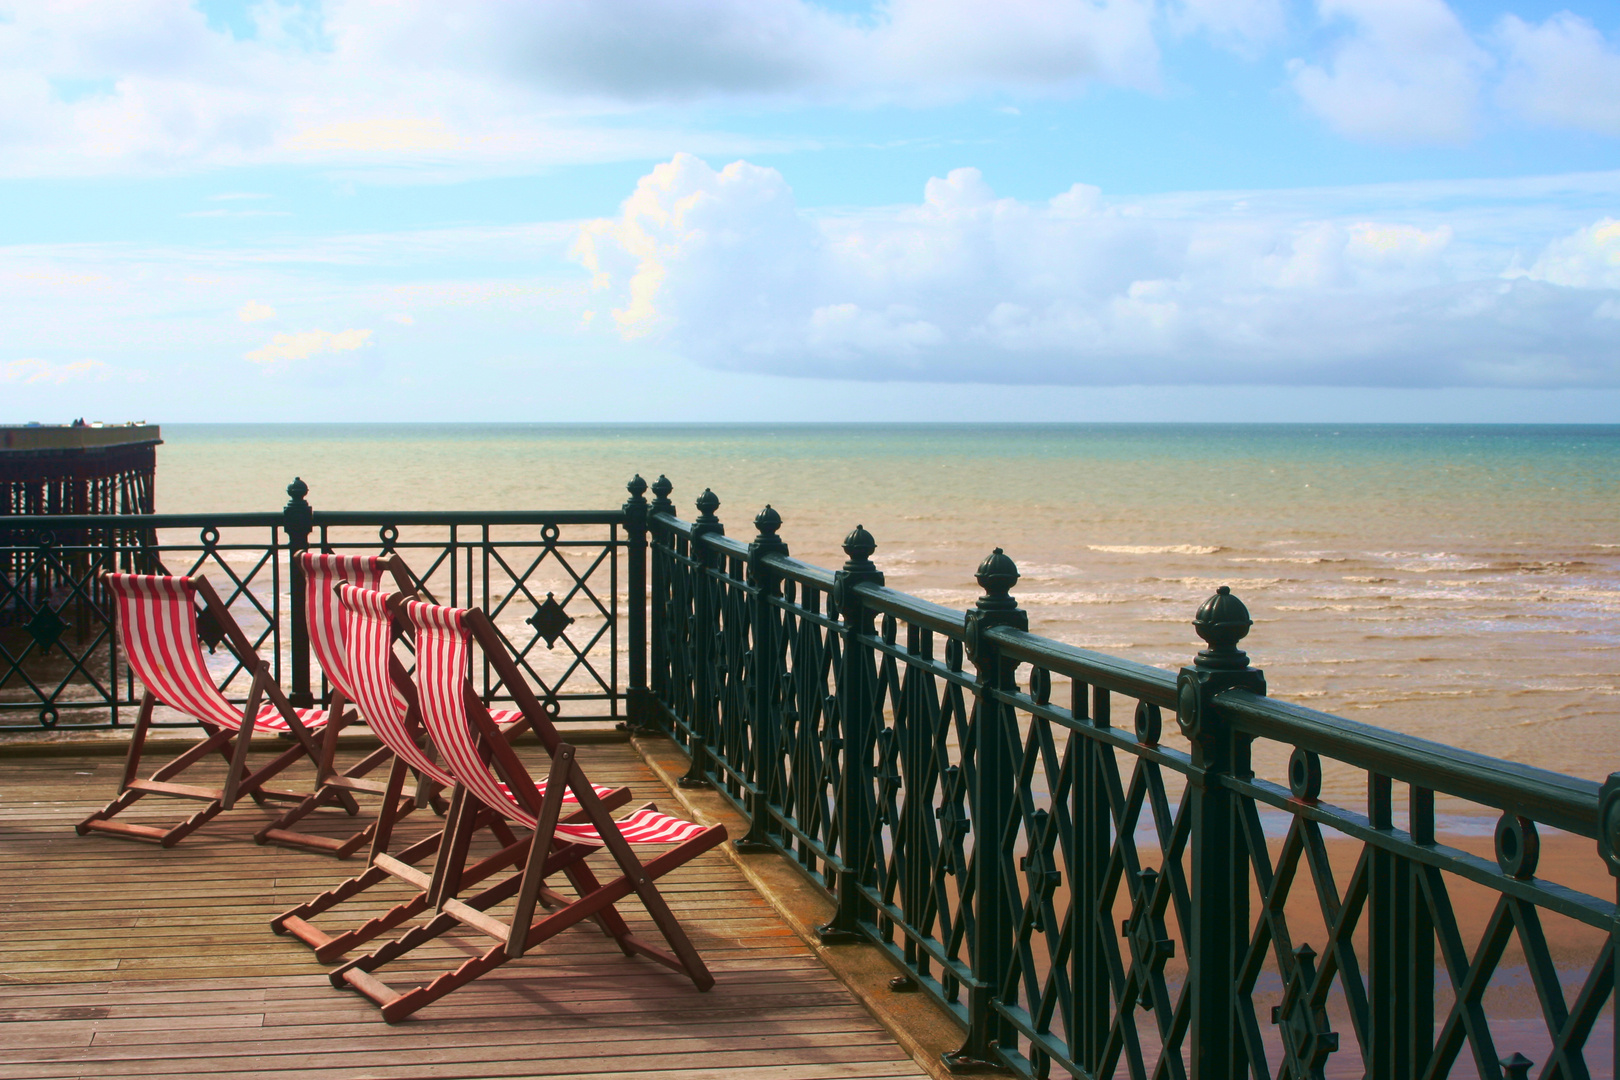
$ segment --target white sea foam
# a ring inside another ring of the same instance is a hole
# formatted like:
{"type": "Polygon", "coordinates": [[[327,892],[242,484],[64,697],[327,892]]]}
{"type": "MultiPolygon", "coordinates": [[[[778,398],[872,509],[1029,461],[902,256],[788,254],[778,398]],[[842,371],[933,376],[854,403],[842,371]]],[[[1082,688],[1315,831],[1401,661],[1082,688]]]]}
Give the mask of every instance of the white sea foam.
{"type": "Polygon", "coordinates": [[[1228,549],[1218,546],[1180,544],[1182,545],[1087,545],[1090,550],[1105,553],[1135,555],[1162,555],[1166,554],[1189,555],[1211,555],[1228,549]]]}
{"type": "Polygon", "coordinates": [[[1308,565],[1348,562],[1352,560],[1344,557],[1306,556],[1289,556],[1285,557],[1232,557],[1228,561],[1236,563],[1274,563],[1308,565]]]}

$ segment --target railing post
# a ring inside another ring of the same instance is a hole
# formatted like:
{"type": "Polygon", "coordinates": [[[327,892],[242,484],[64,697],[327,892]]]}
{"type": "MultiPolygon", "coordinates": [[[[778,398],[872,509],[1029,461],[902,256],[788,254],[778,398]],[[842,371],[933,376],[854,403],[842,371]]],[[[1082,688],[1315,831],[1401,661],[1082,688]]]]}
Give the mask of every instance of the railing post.
{"type": "MultiPolygon", "coordinates": [[[[658,703],[671,704],[667,650],[671,633],[669,604],[670,600],[667,560],[654,550],[651,555],[651,594],[648,651],[650,658],[651,727],[664,731],[663,714],[658,703]]],[[[651,488],[654,498],[648,509],[649,541],[653,543],[651,517],[659,514],[674,515],[675,507],[670,497],[674,487],[665,475],[660,475],[651,488]]],[[[669,543],[673,550],[673,537],[669,543]]]]}
{"type": "Polygon", "coordinates": [[[313,707],[308,630],[306,623],[306,584],[298,555],[309,548],[309,539],[313,526],[313,510],[307,501],[308,487],[300,478],[296,478],[286,489],[290,498],[283,511],[289,562],[291,685],[288,697],[293,706],[299,708],[313,707]]]}
{"type": "Polygon", "coordinates": [[[837,680],[840,767],[836,802],[839,821],[838,852],[841,867],[837,884],[837,907],[832,921],[817,930],[824,944],[843,944],[865,940],[859,926],[869,918],[870,906],[861,896],[859,886],[869,875],[865,852],[871,848],[875,823],[873,800],[875,725],[872,713],[875,674],[873,650],[860,642],[860,636],[873,634],[875,613],[865,607],[854,587],[860,584],[883,585],[885,578],[870,559],[876,547],[875,539],[860,524],[844,538],[845,564],[835,575],[832,600],[845,630],[837,680]]]}
{"type": "Polygon", "coordinates": [[[781,770],[778,743],[779,728],[776,705],[782,658],[776,632],[778,618],[771,603],[780,586],[780,575],[763,561],[766,555],[787,556],[787,545],[777,534],[782,524],[781,515],[768,504],[754,519],[757,533],[748,550],[748,573],[755,590],[751,607],[752,669],[748,700],[748,723],[752,756],[754,791],[750,798],[750,827],[747,835],[735,841],[735,850],[746,853],[774,851],[770,838],[770,806],[780,793],[777,778],[781,770]]]}
{"type": "Polygon", "coordinates": [[[623,504],[627,545],[627,602],[629,666],[626,693],[626,729],[636,735],[660,734],[662,729],[656,722],[656,711],[647,682],[648,649],[647,534],[648,505],[645,495],[649,485],[638,473],[626,486],[631,497],[623,504]]]}
{"type": "Polygon", "coordinates": [[[716,654],[715,639],[720,630],[720,612],[715,600],[716,587],[709,577],[709,572],[720,560],[703,538],[709,535],[724,535],[724,528],[715,514],[721,502],[711,489],[706,488],[694,504],[699,512],[692,529],[692,557],[699,565],[694,581],[694,682],[692,727],[694,731],[689,749],[691,757],[688,772],[678,782],[682,788],[707,788],[713,785],[708,778],[708,747],[718,734],[718,698],[713,669],[716,654]]]}
{"type": "Polygon", "coordinates": [[[1192,1018],[1189,1036],[1193,1080],[1224,1080],[1249,1074],[1236,1006],[1239,970],[1249,942],[1249,876],[1238,797],[1220,783],[1224,776],[1250,777],[1249,740],[1231,728],[1215,705],[1217,694],[1238,687],[1263,696],[1266,690],[1263,673],[1249,666],[1247,655],[1236,647],[1252,625],[1246,606],[1224,585],[1196,611],[1194,630],[1209,646],[1178,674],[1178,724],[1192,744],[1192,767],[1188,778],[1192,823],[1191,927],[1187,935],[1192,1018]]]}
{"type": "Polygon", "coordinates": [[[1016,663],[1005,660],[989,631],[999,627],[1028,628],[1028,615],[1009,594],[1019,577],[1015,563],[999,547],[979,565],[975,578],[984,593],[964,619],[965,646],[976,671],[975,702],[968,746],[963,746],[963,757],[976,765],[970,813],[974,849],[970,864],[976,908],[970,951],[972,978],[968,986],[968,1031],[962,1047],[943,1056],[948,1069],[963,1072],[1003,1069],[999,1050],[1014,1044],[1015,1030],[995,1006],[1014,959],[1016,880],[1008,874],[1020,819],[1016,785],[1020,738],[1016,714],[998,695],[1016,691],[1016,663]]]}
{"type": "MultiPolygon", "coordinates": [[[[1433,1049],[1435,936],[1427,905],[1423,903],[1418,865],[1386,849],[1374,847],[1368,851],[1368,992],[1370,1028],[1368,1054],[1370,1075],[1403,1080],[1423,1075],[1433,1049]]],[[[1393,785],[1389,776],[1369,774],[1368,819],[1373,829],[1394,830],[1393,785]]],[[[1415,843],[1434,843],[1433,792],[1413,787],[1410,811],[1410,836],[1415,843]]]]}
{"type": "MultiPolygon", "coordinates": [[[[1071,1057],[1085,1068],[1095,1073],[1101,1070],[1113,1014],[1110,959],[1115,955],[1112,912],[1105,921],[1095,909],[1096,899],[1105,895],[1112,857],[1112,822],[1108,780],[1115,763],[1111,746],[1084,736],[1078,740],[1079,760],[1073,789],[1071,815],[1075,833],[1074,879],[1070,884],[1075,905],[1076,937],[1072,955],[1071,1005],[1067,1028],[1071,1057]]],[[[1075,721],[1088,720],[1096,730],[1111,727],[1108,691],[1076,680],[1071,685],[1070,709],[1075,721]],[[1096,707],[1087,699],[1095,693],[1096,707]]],[[[1141,704],[1139,710],[1153,709],[1152,722],[1158,723],[1157,707],[1141,704]]]]}
{"type": "MultiPolygon", "coordinates": [[[[1616,957],[1620,958],[1620,771],[1610,774],[1599,792],[1598,839],[1599,851],[1609,872],[1616,882],[1616,909],[1611,924],[1611,946],[1616,957]]],[[[1620,959],[1612,963],[1613,992],[1610,1001],[1614,1035],[1611,1040],[1613,1059],[1612,1076],[1620,1077],[1620,959]]]]}

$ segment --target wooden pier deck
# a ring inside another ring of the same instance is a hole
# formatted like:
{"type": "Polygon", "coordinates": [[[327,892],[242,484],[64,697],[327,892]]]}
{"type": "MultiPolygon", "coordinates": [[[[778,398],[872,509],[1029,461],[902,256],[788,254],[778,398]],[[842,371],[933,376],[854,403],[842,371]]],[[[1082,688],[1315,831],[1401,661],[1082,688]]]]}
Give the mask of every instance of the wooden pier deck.
{"type": "MultiPolygon", "coordinates": [[[[720,852],[711,852],[664,879],[663,892],[718,979],[704,995],[674,973],[642,960],[627,959],[601,934],[581,928],[392,1027],[360,995],[334,989],[308,949],[268,930],[271,917],[356,872],[357,864],[251,842],[266,813],[249,803],[211,823],[172,850],[72,831],[74,822],[112,797],[123,758],[63,751],[52,756],[11,756],[0,746],[0,1075],[7,1078],[220,1076],[249,1080],[373,1077],[607,1077],[662,1080],[756,1077],[796,1080],[926,1076],[720,852]]],[[[630,745],[609,743],[581,747],[582,761],[595,782],[629,785],[638,799],[676,808],[663,787],[630,745]]],[[[154,798],[148,820],[177,820],[191,805],[154,798]]],[[[423,813],[402,823],[402,840],[424,835],[439,821],[423,813]]],[[[472,941],[448,938],[438,956],[446,959],[471,952],[472,941]]],[[[633,925],[652,926],[637,904],[621,906],[633,925]]]]}

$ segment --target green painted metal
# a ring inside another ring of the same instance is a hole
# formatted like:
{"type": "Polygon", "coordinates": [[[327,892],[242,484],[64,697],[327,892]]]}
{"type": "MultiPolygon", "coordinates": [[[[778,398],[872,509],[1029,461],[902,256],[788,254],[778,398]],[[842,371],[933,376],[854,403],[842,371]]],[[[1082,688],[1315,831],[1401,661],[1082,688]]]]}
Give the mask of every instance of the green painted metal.
{"type": "Polygon", "coordinates": [[[927,992],[962,1025],[964,1040],[947,1065],[1031,1077],[1317,1077],[1585,1077],[1618,1067],[1612,1021],[1620,922],[1614,895],[1593,896],[1537,877],[1538,826],[1591,838],[1614,881],[1620,882],[1620,771],[1603,786],[1376,728],[1267,697],[1265,678],[1238,646],[1252,626],[1243,603],[1223,587],[1191,618],[1206,646],[1178,675],[1032,635],[1012,593],[1018,571],[1004,552],[992,553],[976,573],[984,595],[966,614],[886,588],[865,529],[845,538],[846,565],[835,573],[789,558],[774,510],[755,519],[758,536],[747,546],[675,514],[667,486],[650,511],[652,690],[661,725],[694,752],[694,770],[751,821],[743,849],[780,851],[837,904],[823,940],[871,942],[898,966],[895,990],[927,992]],[[1435,801],[1443,796],[1500,811],[1494,862],[1450,845],[1437,835],[1435,801]],[[1534,986],[1545,1038],[1510,1047],[1486,991],[1509,975],[1534,986]],[[1324,763],[1367,775],[1365,810],[1321,801],[1324,763]],[[1465,890],[1494,897],[1482,936],[1467,938],[1457,904],[1465,890]],[[1568,939],[1553,949],[1553,925],[1599,931],[1603,944],[1577,956],[1568,939]],[[1289,764],[1279,778],[1255,774],[1255,743],[1279,745],[1289,764]],[[1335,844],[1351,844],[1353,868],[1329,858],[1335,844]],[[1517,974],[1502,971],[1508,955],[1524,957],[1517,974]]]}
{"type": "MultiPolygon", "coordinates": [[[[284,510],[275,513],[10,517],[0,554],[0,731],[54,726],[67,711],[75,728],[117,727],[121,712],[136,704],[138,689],[118,654],[112,609],[97,576],[105,570],[208,575],[298,705],[313,704],[326,688],[314,685],[304,615],[304,585],[295,556],[308,548],[362,552],[397,549],[421,578],[419,584],[441,602],[479,607],[524,629],[511,643],[532,682],[568,712],[563,720],[636,718],[657,723],[646,679],[646,607],[636,602],[620,611],[619,563],[626,563],[632,596],[645,597],[646,503],[636,503],[647,487],[637,477],[625,508],[605,511],[469,512],[329,512],[310,507],[307,484],[295,478],[284,510]],[[536,647],[568,651],[562,674],[543,679],[529,661],[536,647]],[[564,579],[555,596],[530,586],[542,570],[564,579]],[[629,685],[620,672],[620,623],[628,629],[629,685]]],[[[238,663],[220,666],[220,687],[232,701],[245,701],[250,674],[238,663]]],[[[488,700],[510,700],[487,666],[478,687],[488,700]]]]}

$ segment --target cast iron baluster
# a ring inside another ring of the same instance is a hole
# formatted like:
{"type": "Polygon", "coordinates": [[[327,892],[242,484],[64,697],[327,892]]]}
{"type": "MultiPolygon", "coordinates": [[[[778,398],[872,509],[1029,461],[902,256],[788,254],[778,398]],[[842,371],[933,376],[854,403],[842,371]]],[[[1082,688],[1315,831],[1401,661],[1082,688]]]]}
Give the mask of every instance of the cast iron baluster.
{"type": "Polygon", "coordinates": [[[1611,1076],[1620,1078],[1620,771],[1610,774],[1601,789],[1599,800],[1598,825],[1598,848],[1609,872],[1616,882],[1616,907],[1611,920],[1609,951],[1612,984],[1611,1013],[1613,1022],[1612,1047],[1613,1060],[1611,1076]]]}
{"type": "Polygon", "coordinates": [[[1219,783],[1223,773],[1242,778],[1250,776],[1248,739],[1232,729],[1215,703],[1219,693],[1236,687],[1264,696],[1264,673],[1249,666],[1247,655],[1236,647],[1252,625],[1246,607],[1224,585],[1198,609],[1194,622],[1195,631],[1209,646],[1177,675],[1178,723],[1192,745],[1192,767],[1188,776],[1191,823],[1193,909],[1188,944],[1192,1016],[1190,1033],[1192,1080],[1224,1080],[1245,1075],[1248,1065],[1240,1037],[1235,992],[1249,932],[1249,878],[1237,796],[1219,783]]]}
{"type": "Polygon", "coordinates": [[[300,478],[296,478],[286,489],[290,498],[283,511],[289,561],[290,613],[291,688],[288,697],[293,707],[308,708],[315,704],[311,688],[308,630],[305,620],[305,581],[298,555],[309,548],[309,537],[313,527],[313,511],[306,499],[309,488],[300,478]]]}
{"type": "Polygon", "coordinates": [[[626,486],[631,497],[624,504],[628,559],[628,637],[629,663],[625,726],[632,734],[649,735],[661,733],[662,729],[657,720],[657,711],[647,684],[648,643],[647,632],[647,578],[648,506],[645,495],[648,485],[638,473],[626,486]]]}
{"type": "Polygon", "coordinates": [[[751,607],[754,670],[747,715],[753,759],[752,778],[755,788],[749,802],[750,826],[748,834],[734,842],[738,852],[769,852],[775,850],[770,839],[770,806],[781,804],[782,788],[778,722],[775,713],[783,671],[783,651],[777,635],[778,618],[772,602],[780,593],[780,575],[765,562],[765,555],[788,556],[788,546],[777,534],[782,524],[781,516],[769,504],[753,519],[758,533],[749,546],[747,563],[750,582],[756,590],[751,607]]]}
{"type": "Polygon", "coordinates": [[[1005,983],[1014,961],[1013,934],[1017,901],[1008,892],[1019,889],[1011,858],[1020,819],[1015,783],[1020,747],[1017,718],[1012,708],[996,695],[1016,693],[1015,664],[1004,660],[989,631],[1000,626],[1028,630],[1028,617],[1009,594],[1019,577],[1015,564],[999,547],[979,565],[975,578],[984,592],[964,620],[965,647],[976,670],[975,698],[968,742],[962,749],[963,760],[975,762],[974,781],[970,794],[973,843],[970,871],[977,909],[969,946],[972,981],[968,987],[968,1028],[963,1046],[945,1055],[945,1062],[954,1072],[1000,1067],[1000,1049],[1015,1047],[1015,1029],[995,1008],[995,991],[1005,983]]]}
{"type": "Polygon", "coordinates": [[[820,940],[828,945],[862,941],[861,923],[871,921],[871,906],[861,895],[860,885],[876,878],[870,863],[876,824],[873,802],[875,777],[873,757],[876,723],[873,715],[875,683],[875,651],[860,638],[874,634],[874,613],[864,605],[855,587],[861,584],[883,585],[885,577],[870,560],[877,544],[870,533],[858,524],[842,542],[848,560],[835,576],[833,601],[842,621],[843,651],[837,679],[837,718],[826,717],[827,723],[837,723],[841,745],[840,782],[837,790],[838,852],[842,866],[836,888],[838,906],[832,922],[819,928],[820,940]]]}
{"type": "MultiPolygon", "coordinates": [[[[1384,848],[1372,847],[1368,850],[1368,996],[1370,1015],[1368,1058],[1370,1075],[1400,1080],[1422,1075],[1432,1054],[1435,937],[1428,907],[1422,900],[1419,873],[1412,861],[1384,848]]],[[[1393,830],[1392,782],[1385,776],[1369,774],[1369,822],[1374,829],[1393,830]]],[[[1433,794],[1415,786],[1411,791],[1410,834],[1416,843],[1433,843],[1433,794]]]]}
{"type": "MultiPolygon", "coordinates": [[[[1072,886],[1077,933],[1072,955],[1071,1008],[1066,1024],[1071,1059],[1094,1072],[1100,1070],[1112,1017],[1108,958],[1113,954],[1111,912],[1098,912],[1098,901],[1106,891],[1111,850],[1108,771],[1116,768],[1112,751],[1096,739],[1082,738],[1077,746],[1080,760],[1072,796],[1072,818],[1076,834],[1075,879],[1072,886]]],[[[1089,684],[1076,680],[1071,683],[1070,711],[1077,723],[1088,720],[1089,684]]],[[[1110,723],[1106,706],[1090,721],[1093,727],[1106,730],[1110,723]]],[[[1106,690],[1097,692],[1106,703],[1106,690]]]]}
{"type": "Polygon", "coordinates": [[[710,788],[708,748],[719,736],[718,699],[714,683],[715,633],[720,626],[719,586],[711,579],[711,572],[723,566],[723,556],[703,541],[706,535],[724,535],[724,528],[715,514],[721,502],[707,487],[695,502],[700,515],[693,523],[691,556],[697,567],[691,572],[695,626],[692,636],[693,669],[690,673],[693,683],[692,710],[689,720],[693,733],[689,749],[691,756],[689,771],[678,782],[684,788],[710,788]]]}
{"type": "MultiPolygon", "coordinates": [[[[662,533],[668,552],[659,548],[660,531],[656,516],[661,514],[673,516],[676,510],[669,496],[673,490],[673,484],[661,474],[651,487],[655,498],[648,508],[648,519],[652,542],[650,636],[648,647],[651,668],[650,693],[655,702],[672,704],[667,643],[673,628],[670,562],[675,546],[673,529],[662,533]]],[[[650,725],[660,731],[664,729],[664,712],[655,705],[648,719],[650,725]]]]}

